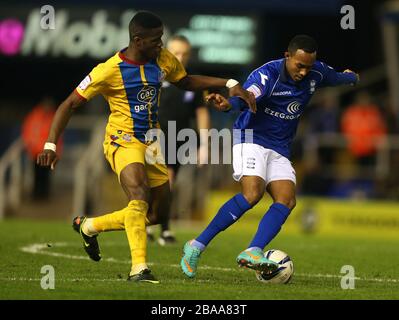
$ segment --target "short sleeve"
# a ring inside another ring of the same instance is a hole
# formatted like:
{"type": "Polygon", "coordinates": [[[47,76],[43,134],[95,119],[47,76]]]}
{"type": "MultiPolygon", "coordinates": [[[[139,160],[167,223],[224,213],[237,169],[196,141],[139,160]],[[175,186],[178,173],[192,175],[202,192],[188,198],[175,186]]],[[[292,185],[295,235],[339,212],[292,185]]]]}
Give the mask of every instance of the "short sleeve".
{"type": "Polygon", "coordinates": [[[266,95],[267,96],[271,86],[270,84],[271,80],[270,74],[269,74],[268,70],[264,69],[257,69],[252,72],[247,79],[243,86],[243,88],[251,92],[255,95],[256,101],[259,101],[262,97],[266,95]]]}
{"type": "Polygon", "coordinates": [[[105,87],[105,75],[106,77],[105,67],[104,63],[102,63],[93,68],[91,72],[83,79],[76,89],[76,91],[83,99],[89,100],[93,97],[99,94],[104,93],[105,87]]]}
{"type": "Polygon", "coordinates": [[[183,78],[187,75],[187,73],[184,67],[176,57],[166,49],[163,49],[158,60],[158,64],[164,73],[164,80],[174,83],[177,82],[183,78]]]}

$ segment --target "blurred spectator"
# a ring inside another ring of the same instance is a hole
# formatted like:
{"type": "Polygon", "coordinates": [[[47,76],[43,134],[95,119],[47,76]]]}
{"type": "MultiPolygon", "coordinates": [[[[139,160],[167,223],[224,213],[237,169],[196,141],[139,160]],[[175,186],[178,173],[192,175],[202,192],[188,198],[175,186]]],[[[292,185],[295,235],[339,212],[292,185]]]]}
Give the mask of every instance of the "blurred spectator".
{"type": "MultiPolygon", "coordinates": [[[[328,88],[321,92],[321,98],[319,103],[313,106],[312,111],[309,112],[307,130],[305,138],[305,145],[309,147],[317,142],[319,136],[325,134],[334,134],[339,132],[339,105],[336,90],[332,88],[328,88]]],[[[310,157],[308,150],[304,151],[307,153],[306,160],[304,164],[304,175],[301,186],[301,191],[303,194],[322,195],[326,195],[333,182],[332,173],[326,168],[334,163],[336,148],[337,147],[323,144],[317,147],[317,162],[315,157],[310,157]]]]}
{"type": "Polygon", "coordinates": [[[387,127],[387,132],[390,134],[399,134],[399,125],[397,117],[397,113],[396,109],[392,103],[391,104],[390,97],[388,96],[384,96],[382,103],[383,107],[383,113],[385,120],[384,120],[387,127]]]}
{"type": "MultiPolygon", "coordinates": [[[[36,164],[37,155],[42,151],[50,130],[52,120],[55,114],[56,108],[55,100],[49,97],[44,97],[27,115],[24,120],[22,127],[22,137],[27,153],[34,165],[34,173],[33,198],[37,200],[48,198],[50,187],[50,168],[42,167],[36,164]]],[[[62,138],[57,145],[57,153],[60,154],[62,147],[62,138]]]]}
{"type": "MultiPolygon", "coordinates": [[[[176,177],[180,168],[180,163],[178,158],[175,163],[168,163],[168,125],[176,125],[176,134],[183,129],[189,128],[206,129],[210,129],[210,117],[208,109],[204,103],[203,96],[203,92],[183,91],[167,82],[163,82],[160,106],[158,114],[160,125],[165,135],[166,143],[165,157],[168,169],[169,180],[172,193],[172,201],[177,205],[167,209],[168,214],[165,220],[161,222],[161,235],[158,241],[161,245],[175,242],[175,238],[169,227],[169,221],[170,217],[176,217],[183,212],[191,213],[196,211],[198,207],[203,205],[207,187],[204,185],[206,178],[206,168],[199,164],[207,162],[208,156],[208,135],[203,133],[199,140],[198,151],[197,155],[198,167],[189,164],[182,173],[185,175],[184,184],[181,189],[176,183],[176,177]],[[198,195],[202,197],[198,201],[198,195]],[[179,213],[176,212],[179,207],[179,213]]],[[[191,45],[188,39],[183,36],[177,35],[170,38],[167,44],[167,48],[186,68],[191,55],[191,45]]],[[[176,141],[176,152],[186,141],[176,141]]],[[[151,228],[147,228],[147,232],[150,239],[153,237],[151,228]]]]}
{"type": "Polygon", "coordinates": [[[392,148],[389,153],[389,165],[386,169],[386,174],[384,174],[378,182],[378,196],[382,198],[399,199],[399,188],[398,184],[399,178],[399,167],[395,164],[399,163],[399,149],[394,146],[397,142],[397,137],[399,134],[399,125],[398,118],[394,104],[390,100],[389,95],[384,95],[382,101],[383,108],[385,120],[387,126],[387,130],[390,135],[394,135],[391,141],[386,145],[392,148]]]}
{"type": "Polygon", "coordinates": [[[310,133],[337,133],[339,130],[339,114],[338,116],[339,108],[339,104],[336,91],[334,88],[324,90],[321,94],[322,94],[321,99],[319,104],[317,104],[309,115],[309,129],[310,133]]]}
{"type": "MultiPolygon", "coordinates": [[[[339,132],[339,103],[336,91],[334,88],[330,88],[323,91],[320,103],[316,105],[312,111],[309,115],[308,135],[312,135],[329,134],[334,134],[339,132]]],[[[322,145],[318,150],[318,154],[321,164],[329,164],[333,163],[335,151],[335,147],[322,145]]]]}
{"type": "Polygon", "coordinates": [[[370,95],[365,91],[361,91],[356,95],[354,103],[347,108],[342,115],[341,122],[341,126],[342,132],[346,137],[348,141],[348,147],[349,151],[355,158],[360,165],[367,165],[374,164],[378,143],[386,136],[387,130],[383,116],[380,111],[378,106],[372,102],[370,95]]]}

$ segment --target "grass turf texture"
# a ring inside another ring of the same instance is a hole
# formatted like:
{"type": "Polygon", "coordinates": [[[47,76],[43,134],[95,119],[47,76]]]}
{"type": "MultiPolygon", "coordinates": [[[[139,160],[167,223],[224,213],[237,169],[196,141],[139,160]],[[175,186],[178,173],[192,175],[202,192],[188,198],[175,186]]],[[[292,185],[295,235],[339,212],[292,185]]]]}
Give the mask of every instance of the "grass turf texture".
{"type": "Polygon", "coordinates": [[[289,233],[282,232],[267,249],[278,248],[288,253],[293,260],[295,272],[292,281],[287,285],[266,285],[257,281],[252,271],[239,269],[234,261],[238,254],[249,242],[258,225],[251,219],[244,228],[238,225],[220,234],[202,256],[197,277],[189,280],[182,274],[179,265],[183,243],[199,233],[199,228],[178,228],[176,232],[179,244],[167,247],[161,247],[154,243],[149,243],[148,256],[153,272],[162,283],[158,285],[150,284],[138,284],[127,282],[126,278],[130,268],[130,259],[127,241],[124,232],[103,233],[99,237],[103,260],[98,263],[88,260],[83,250],[80,236],[73,231],[69,221],[55,222],[16,220],[6,220],[0,223],[0,299],[213,299],[399,299],[399,257],[397,253],[398,240],[388,238],[373,238],[333,235],[289,233]],[[55,290],[43,290],[40,285],[41,269],[45,264],[55,267],[55,290]],[[352,265],[355,269],[355,290],[341,290],[341,269],[342,265],[352,265]],[[24,252],[20,248],[27,248],[38,253],[24,252]],[[43,244],[43,247],[32,247],[33,244],[43,244]]]}

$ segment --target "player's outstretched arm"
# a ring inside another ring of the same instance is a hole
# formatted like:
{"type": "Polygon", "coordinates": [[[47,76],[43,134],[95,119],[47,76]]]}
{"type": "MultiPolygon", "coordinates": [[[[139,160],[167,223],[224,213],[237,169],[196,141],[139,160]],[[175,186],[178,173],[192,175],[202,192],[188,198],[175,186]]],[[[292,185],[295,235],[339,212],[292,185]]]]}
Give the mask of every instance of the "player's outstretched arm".
{"type": "Polygon", "coordinates": [[[178,87],[185,90],[194,91],[200,91],[205,89],[214,88],[218,88],[229,87],[229,96],[236,96],[242,98],[250,107],[251,111],[256,112],[256,100],[254,95],[250,92],[242,88],[242,87],[237,81],[213,77],[204,76],[198,75],[188,75],[179,81],[174,84],[178,87]]]}
{"type": "Polygon", "coordinates": [[[55,145],[65,128],[74,110],[85,102],[85,101],[74,92],[72,92],[67,99],[62,102],[58,108],[53,119],[46,145],[50,147],[45,147],[43,151],[37,156],[37,164],[41,166],[50,166],[52,170],[53,170],[58,160],[58,157],[55,150],[55,145]],[[54,144],[54,150],[51,149],[54,144]]]}
{"type": "Polygon", "coordinates": [[[321,87],[330,86],[335,86],[348,84],[351,85],[356,85],[359,81],[360,79],[359,74],[349,69],[347,69],[342,72],[338,72],[334,70],[335,69],[323,63],[321,64],[324,68],[320,70],[323,74],[323,79],[321,85],[321,87]]]}

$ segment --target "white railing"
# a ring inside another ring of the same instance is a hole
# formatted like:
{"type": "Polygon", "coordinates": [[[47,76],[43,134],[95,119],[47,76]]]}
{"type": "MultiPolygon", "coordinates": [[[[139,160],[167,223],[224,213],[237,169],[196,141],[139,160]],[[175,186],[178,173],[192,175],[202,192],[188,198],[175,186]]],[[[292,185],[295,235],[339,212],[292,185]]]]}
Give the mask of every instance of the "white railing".
{"type": "MultiPolygon", "coordinates": [[[[354,86],[343,85],[343,86],[334,87],[334,91],[338,98],[343,95],[355,91],[357,91],[361,89],[365,89],[369,87],[386,79],[387,75],[386,66],[382,64],[371,68],[364,71],[360,73],[360,79],[359,83],[354,86]]],[[[323,92],[332,89],[330,88],[323,88],[315,92],[315,96],[311,99],[310,104],[316,104],[320,102],[323,98],[323,92]]]]}
{"type": "MultiPolygon", "coordinates": [[[[399,135],[387,135],[387,136],[376,141],[376,162],[374,166],[365,169],[368,171],[363,173],[371,178],[385,179],[387,178],[392,167],[391,151],[399,150],[399,135]]],[[[309,163],[316,163],[319,161],[318,156],[318,150],[322,147],[330,147],[339,150],[343,150],[347,149],[348,141],[344,135],[339,133],[327,133],[325,134],[313,134],[305,137],[304,148],[304,156],[303,160],[309,163]]],[[[336,174],[337,165],[333,165],[332,167],[324,167],[325,171],[330,172],[331,176],[336,174]]]]}
{"type": "MultiPolygon", "coordinates": [[[[105,121],[103,117],[93,116],[78,116],[72,118],[68,125],[68,129],[72,129],[85,130],[90,129],[92,133],[90,142],[88,147],[82,156],[75,168],[74,197],[73,201],[76,212],[82,212],[87,197],[94,197],[98,194],[95,191],[101,186],[95,183],[101,175],[104,169],[103,164],[102,143],[104,124],[105,121]],[[94,123],[94,127],[89,125],[94,123]]],[[[23,161],[25,154],[25,150],[22,139],[18,137],[0,158],[0,220],[4,218],[6,209],[17,210],[21,203],[23,193],[31,190],[33,183],[33,169],[31,161],[27,161],[25,167],[23,167],[23,161]]]]}
{"type": "Polygon", "coordinates": [[[4,154],[0,160],[0,219],[4,218],[6,207],[9,207],[13,209],[17,208],[20,202],[22,190],[22,156],[24,149],[22,139],[17,139],[8,149],[4,154]],[[9,181],[7,181],[7,173],[9,169],[10,171],[9,181]]]}
{"type": "Polygon", "coordinates": [[[100,206],[101,196],[101,185],[100,180],[105,170],[102,142],[104,137],[105,119],[97,120],[97,121],[92,131],[89,145],[78,161],[74,171],[73,215],[73,216],[87,214],[86,209],[87,201],[92,201],[96,206],[100,206]]]}

